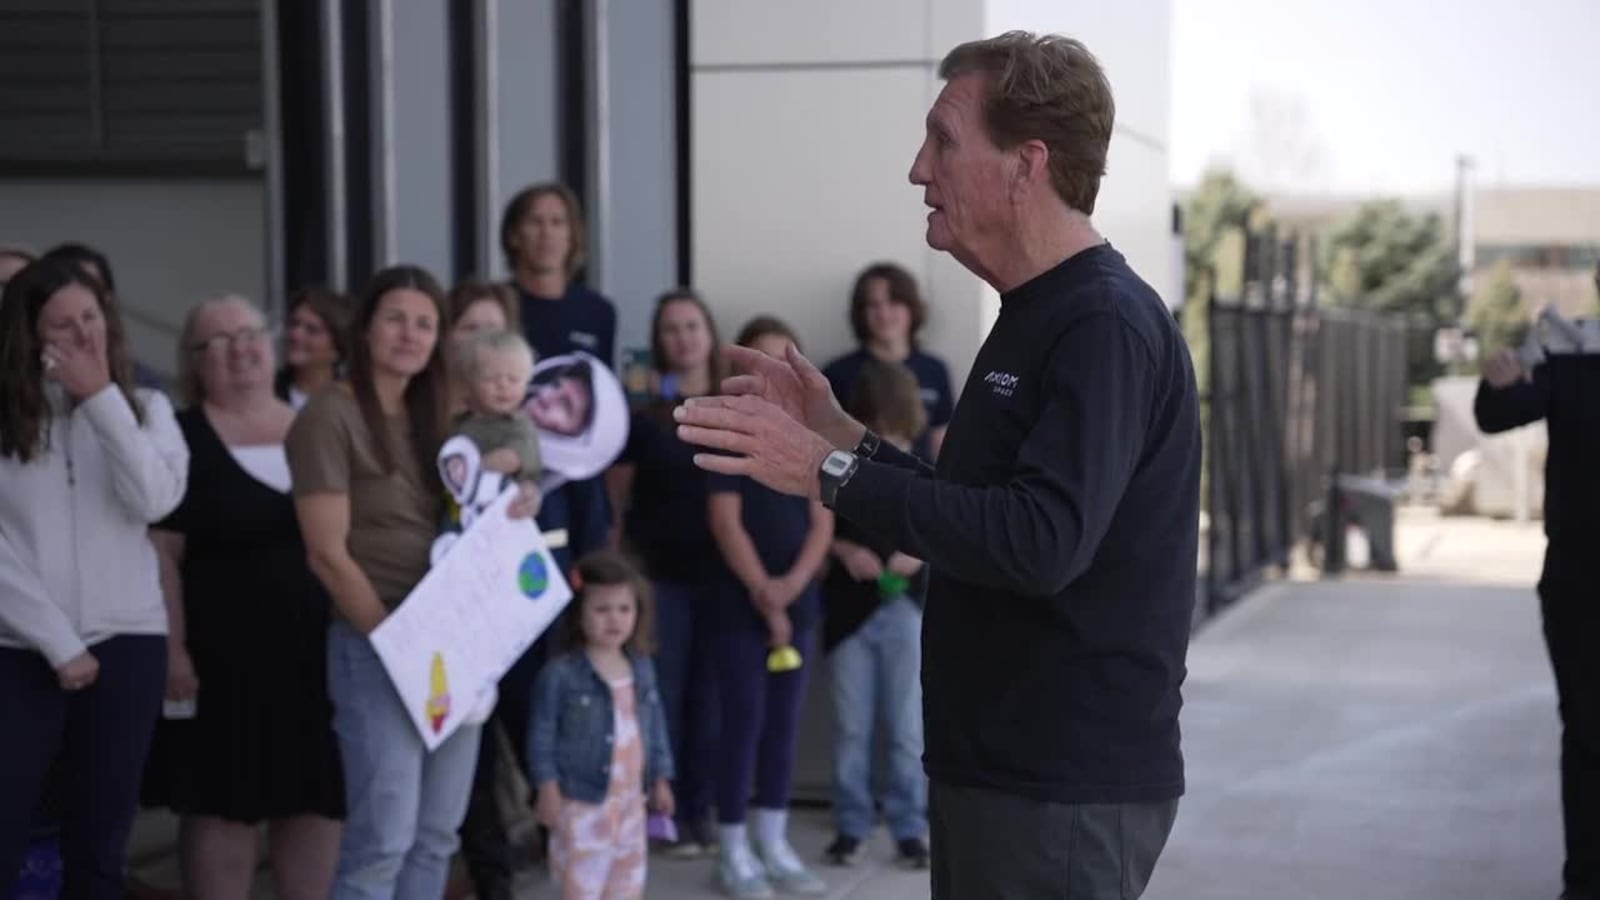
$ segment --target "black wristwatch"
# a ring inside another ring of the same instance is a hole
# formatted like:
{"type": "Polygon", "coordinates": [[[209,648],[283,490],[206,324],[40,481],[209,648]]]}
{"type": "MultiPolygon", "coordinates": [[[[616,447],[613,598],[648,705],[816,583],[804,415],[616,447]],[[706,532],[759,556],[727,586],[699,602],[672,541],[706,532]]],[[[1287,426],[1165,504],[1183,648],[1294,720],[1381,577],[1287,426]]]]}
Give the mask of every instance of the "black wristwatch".
{"type": "Polygon", "coordinates": [[[853,453],[861,460],[869,460],[874,459],[881,443],[881,438],[870,429],[865,430],[853,453]]]}
{"type": "Polygon", "coordinates": [[[838,491],[850,480],[859,469],[860,458],[855,454],[835,449],[826,456],[819,469],[820,497],[823,504],[830,509],[834,506],[838,491]]]}

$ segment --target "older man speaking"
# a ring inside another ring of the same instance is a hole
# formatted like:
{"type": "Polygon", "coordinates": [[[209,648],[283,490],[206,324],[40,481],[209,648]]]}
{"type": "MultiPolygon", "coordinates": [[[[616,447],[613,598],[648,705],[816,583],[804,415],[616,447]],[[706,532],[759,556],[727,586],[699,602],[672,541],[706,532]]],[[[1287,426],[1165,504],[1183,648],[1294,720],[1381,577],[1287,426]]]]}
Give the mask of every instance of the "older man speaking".
{"type": "Polygon", "coordinates": [[[1063,37],[1010,33],[956,47],[940,65],[945,85],[926,118],[926,136],[909,173],[930,208],[926,238],[1000,291],[1001,313],[975,360],[943,446],[937,472],[888,446],[841,411],[822,375],[793,348],[784,361],[730,348],[736,372],[718,396],[690,402],[677,415],[684,440],[721,451],[696,457],[703,469],[749,476],[774,489],[814,498],[932,567],[924,628],[925,767],[929,776],[934,897],[1128,898],[1141,895],[1171,829],[1184,783],[1178,719],[1195,584],[1201,447],[1196,386],[1188,350],[1162,301],[1090,224],[1112,134],[1115,104],[1100,65],[1081,43],[1063,37]]]}

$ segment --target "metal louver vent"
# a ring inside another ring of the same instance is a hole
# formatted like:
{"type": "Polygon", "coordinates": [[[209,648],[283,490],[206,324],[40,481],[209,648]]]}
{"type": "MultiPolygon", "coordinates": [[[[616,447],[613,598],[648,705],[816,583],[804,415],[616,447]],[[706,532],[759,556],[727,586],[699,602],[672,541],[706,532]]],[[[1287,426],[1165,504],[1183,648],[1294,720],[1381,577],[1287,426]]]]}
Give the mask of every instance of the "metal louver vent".
{"type": "Polygon", "coordinates": [[[259,0],[0,0],[0,171],[50,170],[66,174],[139,169],[204,172],[244,171],[247,167],[248,134],[262,122],[261,25],[259,0]]]}

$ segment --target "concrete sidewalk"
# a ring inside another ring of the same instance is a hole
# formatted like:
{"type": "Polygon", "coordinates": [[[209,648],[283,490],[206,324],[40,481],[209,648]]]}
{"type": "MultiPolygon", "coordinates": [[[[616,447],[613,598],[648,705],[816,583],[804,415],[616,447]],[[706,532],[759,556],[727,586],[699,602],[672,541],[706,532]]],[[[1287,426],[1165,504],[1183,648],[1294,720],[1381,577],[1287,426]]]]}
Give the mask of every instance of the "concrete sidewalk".
{"type": "Polygon", "coordinates": [[[1281,584],[1264,589],[1205,629],[1192,647],[1183,724],[1190,787],[1168,848],[1146,897],[1152,900],[1239,900],[1243,898],[1402,900],[1453,898],[1552,900],[1560,893],[1561,838],[1557,759],[1559,727],[1534,592],[1544,542],[1536,525],[1448,519],[1408,511],[1401,524],[1402,576],[1281,584]]]}

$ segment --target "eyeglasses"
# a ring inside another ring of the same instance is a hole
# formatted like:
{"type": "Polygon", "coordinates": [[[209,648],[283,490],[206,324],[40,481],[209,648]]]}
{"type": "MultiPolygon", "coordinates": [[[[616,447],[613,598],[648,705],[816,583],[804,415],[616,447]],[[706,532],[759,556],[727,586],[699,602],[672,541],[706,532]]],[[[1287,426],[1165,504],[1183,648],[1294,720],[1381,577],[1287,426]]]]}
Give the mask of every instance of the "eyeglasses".
{"type": "Polygon", "coordinates": [[[194,344],[193,350],[200,353],[223,352],[241,344],[245,346],[274,337],[273,329],[261,327],[248,327],[231,332],[220,332],[194,344]]]}

